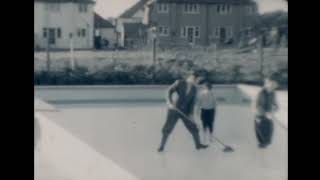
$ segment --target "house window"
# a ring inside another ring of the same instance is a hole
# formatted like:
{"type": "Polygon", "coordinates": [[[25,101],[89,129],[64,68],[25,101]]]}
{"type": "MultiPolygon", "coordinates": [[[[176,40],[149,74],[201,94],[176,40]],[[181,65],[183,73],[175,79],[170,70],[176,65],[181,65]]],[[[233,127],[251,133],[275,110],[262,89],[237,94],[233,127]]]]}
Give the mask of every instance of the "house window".
{"type": "Polygon", "coordinates": [[[82,29],[81,32],[81,36],[84,37],[86,36],[86,29],[82,29]]]}
{"type": "Polygon", "coordinates": [[[217,13],[220,14],[231,14],[232,12],[232,6],[228,4],[218,4],[217,7],[217,13]]]}
{"type": "Polygon", "coordinates": [[[169,4],[165,3],[160,3],[156,6],[158,7],[158,12],[161,13],[168,13],[169,11],[169,4]]]}
{"type": "Polygon", "coordinates": [[[159,26],[158,31],[159,35],[162,36],[169,36],[169,27],[163,26],[159,26]]]}
{"type": "Polygon", "coordinates": [[[88,5],[83,3],[80,3],[79,6],[79,12],[82,13],[86,13],[88,10],[88,5]]]}
{"type": "Polygon", "coordinates": [[[198,13],[200,12],[200,8],[199,4],[184,4],[183,12],[185,13],[194,14],[198,13]]]}
{"type": "Polygon", "coordinates": [[[53,12],[59,12],[60,10],[60,4],[58,3],[48,3],[46,7],[46,10],[53,12]]]}
{"type": "Polygon", "coordinates": [[[48,31],[49,44],[55,44],[56,41],[55,36],[55,29],[53,28],[49,28],[48,31]]]}
{"type": "Polygon", "coordinates": [[[195,36],[196,38],[200,38],[200,27],[195,27],[195,36]]]}
{"type": "Polygon", "coordinates": [[[47,32],[48,34],[47,30],[48,32],[47,28],[43,28],[43,38],[47,38],[47,32]]]}
{"type": "Polygon", "coordinates": [[[57,28],[57,38],[61,38],[61,28],[57,28]]]}
{"type": "Polygon", "coordinates": [[[81,37],[81,29],[78,29],[77,32],[77,36],[80,37],[81,37]]]}
{"type": "Polygon", "coordinates": [[[181,36],[182,38],[186,38],[187,36],[188,29],[190,32],[193,32],[190,34],[196,38],[200,38],[200,27],[196,26],[198,27],[192,26],[185,26],[181,28],[181,36]],[[191,29],[193,30],[190,30],[191,29]]]}
{"type": "Polygon", "coordinates": [[[253,6],[246,6],[246,10],[247,14],[251,14],[249,15],[254,14],[255,11],[253,6]]]}

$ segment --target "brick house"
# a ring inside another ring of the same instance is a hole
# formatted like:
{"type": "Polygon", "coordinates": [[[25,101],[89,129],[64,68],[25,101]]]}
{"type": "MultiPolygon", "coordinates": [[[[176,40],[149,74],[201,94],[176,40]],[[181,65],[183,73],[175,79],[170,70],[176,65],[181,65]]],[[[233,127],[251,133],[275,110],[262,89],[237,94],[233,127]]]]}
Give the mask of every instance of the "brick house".
{"type": "Polygon", "coordinates": [[[188,44],[193,45],[208,46],[212,44],[234,44],[240,40],[240,35],[250,29],[258,14],[257,4],[252,0],[157,0],[150,13],[150,24],[157,27],[157,36],[160,45],[166,46],[170,45],[174,46],[182,44],[183,45],[188,44]]]}

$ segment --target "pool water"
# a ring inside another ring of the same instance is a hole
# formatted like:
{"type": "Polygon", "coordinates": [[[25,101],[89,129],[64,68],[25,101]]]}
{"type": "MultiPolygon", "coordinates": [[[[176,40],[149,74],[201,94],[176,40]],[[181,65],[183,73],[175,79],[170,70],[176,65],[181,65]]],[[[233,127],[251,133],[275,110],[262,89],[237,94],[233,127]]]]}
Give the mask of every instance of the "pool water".
{"type": "Polygon", "coordinates": [[[287,176],[287,132],[276,126],[272,145],[267,150],[261,150],[257,147],[257,143],[254,132],[253,117],[249,104],[223,104],[218,106],[214,134],[236,150],[232,153],[226,153],[222,152],[223,147],[214,141],[207,150],[199,151],[195,150],[191,136],[180,121],[178,123],[167,144],[165,153],[158,153],[157,149],[160,142],[161,134],[161,129],[165,121],[167,108],[164,102],[132,102],[104,103],[88,102],[86,103],[58,103],[54,105],[61,110],[57,113],[46,113],[47,117],[76,136],[102,154],[111,159],[121,167],[127,170],[142,180],[194,180],[198,179],[203,180],[209,179],[230,180],[285,180],[287,176]]]}

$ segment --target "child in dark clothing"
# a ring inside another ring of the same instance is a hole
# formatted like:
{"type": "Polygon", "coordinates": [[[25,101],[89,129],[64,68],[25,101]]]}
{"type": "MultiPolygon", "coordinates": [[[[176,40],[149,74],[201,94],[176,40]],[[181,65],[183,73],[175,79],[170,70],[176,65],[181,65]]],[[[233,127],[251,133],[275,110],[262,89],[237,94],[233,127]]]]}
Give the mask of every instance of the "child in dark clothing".
{"type": "Polygon", "coordinates": [[[167,115],[167,118],[162,130],[162,137],[160,145],[157,152],[163,152],[167,141],[175,126],[179,119],[181,119],[183,123],[192,136],[197,150],[205,149],[209,146],[203,145],[200,141],[199,132],[197,127],[194,121],[190,121],[189,119],[193,119],[193,113],[196,99],[197,91],[196,85],[203,79],[203,75],[199,72],[195,72],[188,77],[188,78],[184,80],[180,80],[176,81],[173,85],[171,85],[168,91],[167,99],[169,107],[167,115]],[[178,93],[178,98],[175,102],[172,97],[174,93],[178,93]]]}
{"type": "Polygon", "coordinates": [[[257,99],[255,103],[255,115],[256,113],[255,122],[255,130],[257,139],[259,143],[259,147],[261,148],[265,148],[269,145],[271,144],[273,132],[273,113],[278,109],[278,105],[277,105],[275,96],[275,92],[274,92],[277,87],[278,86],[276,80],[271,77],[265,80],[264,86],[260,92],[259,93],[257,99]]]}

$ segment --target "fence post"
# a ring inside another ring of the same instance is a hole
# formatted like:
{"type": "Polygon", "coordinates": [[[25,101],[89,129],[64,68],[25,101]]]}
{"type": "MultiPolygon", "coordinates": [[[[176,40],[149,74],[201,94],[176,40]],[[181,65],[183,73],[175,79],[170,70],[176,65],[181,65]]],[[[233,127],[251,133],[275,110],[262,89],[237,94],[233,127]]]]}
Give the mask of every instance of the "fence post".
{"type": "Polygon", "coordinates": [[[50,72],[51,70],[51,66],[50,51],[50,39],[49,41],[50,37],[50,33],[47,32],[48,35],[47,38],[46,55],[46,64],[47,72],[50,72]]]}
{"type": "Polygon", "coordinates": [[[258,39],[258,43],[257,41],[258,45],[259,56],[260,62],[260,74],[261,82],[263,82],[264,76],[264,57],[263,42],[263,35],[260,35],[258,39]]]}
{"type": "Polygon", "coordinates": [[[156,45],[157,41],[156,38],[153,38],[153,64],[156,64],[156,55],[157,57],[156,52],[157,54],[156,49],[156,45]]]}
{"type": "Polygon", "coordinates": [[[71,32],[70,37],[70,66],[73,71],[75,66],[74,59],[74,44],[73,35],[71,32]]]}

